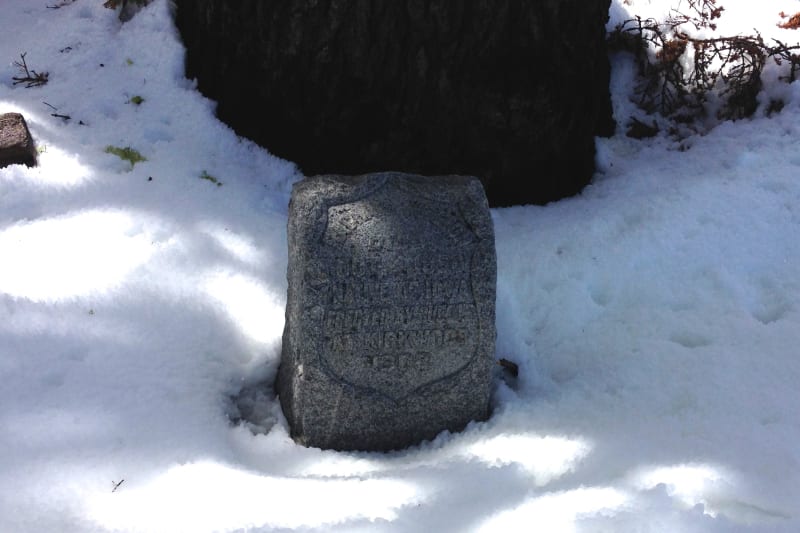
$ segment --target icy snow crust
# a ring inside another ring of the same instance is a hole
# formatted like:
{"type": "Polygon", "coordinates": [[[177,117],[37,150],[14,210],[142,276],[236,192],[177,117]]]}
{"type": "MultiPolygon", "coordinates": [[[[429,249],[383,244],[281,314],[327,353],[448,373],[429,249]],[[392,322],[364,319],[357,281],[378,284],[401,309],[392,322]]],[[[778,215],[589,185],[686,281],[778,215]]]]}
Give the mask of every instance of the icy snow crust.
{"type": "MultiPolygon", "coordinates": [[[[494,210],[498,257],[498,354],[521,365],[516,390],[498,381],[495,414],[489,421],[391,455],[310,450],[293,444],[270,391],[258,392],[260,425],[233,425],[230,396],[274,375],[278,362],[285,300],[286,208],[291,183],[300,177],[295,166],[238,137],[213,117],[213,106],[183,76],[183,53],[165,0],[156,0],[124,26],[99,0],[81,0],[54,10],[54,0],[1,0],[0,10],[0,112],[23,112],[40,149],[40,167],[0,169],[0,532],[410,531],[800,531],[800,162],[800,85],[771,84],[764,90],[787,101],[782,114],[720,125],[706,136],[688,138],[686,152],[664,136],[641,142],[618,136],[600,141],[596,181],[579,197],[549,205],[494,210]],[[24,51],[30,68],[50,73],[50,83],[39,88],[12,87],[13,62],[24,51]],[[134,148],[148,159],[133,166],[103,150],[109,145],[134,148]]],[[[775,28],[779,11],[798,12],[798,2],[767,0],[757,3],[723,1],[730,23],[798,39],[775,28]]],[[[616,57],[613,89],[618,120],[629,113],[630,63],[616,57]]],[[[665,2],[615,2],[610,25],[637,10],[665,10],[665,2]]]]}

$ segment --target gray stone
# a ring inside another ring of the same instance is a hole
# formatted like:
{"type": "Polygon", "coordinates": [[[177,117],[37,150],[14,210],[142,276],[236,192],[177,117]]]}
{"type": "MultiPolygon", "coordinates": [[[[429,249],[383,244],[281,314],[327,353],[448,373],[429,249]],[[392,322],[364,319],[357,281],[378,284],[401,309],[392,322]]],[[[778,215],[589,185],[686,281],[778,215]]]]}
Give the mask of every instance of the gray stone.
{"type": "Polygon", "coordinates": [[[477,178],[458,176],[427,177],[397,173],[382,173],[351,177],[321,176],[305,179],[293,187],[288,226],[288,296],[281,364],[275,386],[295,440],[307,446],[348,450],[388,450],[401,448],[434,437],[443,430],[458,431],[471,421],[488,418],[496,331],[495,323],[496,263],[493,228],[483,188],[477,178]]]}
{"type": "Polygon", "coordinates": [[[0,168],[15,164],[24,164],[28,166],[34,166],[36,161],[36,153],[33,141],[23,116],[18,113],[7,113],[0,115],[0,168]]]}

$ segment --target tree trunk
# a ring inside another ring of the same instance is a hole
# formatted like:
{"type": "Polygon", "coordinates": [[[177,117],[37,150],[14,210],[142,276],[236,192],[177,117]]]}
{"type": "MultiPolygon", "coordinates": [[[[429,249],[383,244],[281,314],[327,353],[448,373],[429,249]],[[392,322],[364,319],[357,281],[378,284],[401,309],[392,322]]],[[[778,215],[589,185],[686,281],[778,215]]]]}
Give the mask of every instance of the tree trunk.
{"type": "Polygon", "coordinates": [[[609,67],[604,38],[610,0],[178,0],[177,23],[188,50],[187,75],[198,79],[201,92],[218,101],[218,116],[242,135],[251,138],[276,155],[296,162],[307,175],[322,173],[354,174],[390,170],[429,174],[463,174],[481,177],[491,205],[543,203],[576,193],[591,180],[594,169],[594,136],[613,131],[608,83],[609,67]]]}

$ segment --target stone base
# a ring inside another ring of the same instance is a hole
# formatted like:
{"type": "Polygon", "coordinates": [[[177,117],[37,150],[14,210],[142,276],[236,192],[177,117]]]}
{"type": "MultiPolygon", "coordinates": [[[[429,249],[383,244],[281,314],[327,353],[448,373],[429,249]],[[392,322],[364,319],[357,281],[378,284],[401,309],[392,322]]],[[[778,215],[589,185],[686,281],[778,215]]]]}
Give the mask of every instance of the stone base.
{"type": "Polygon", "coordinates": [[[280,372],[277,387],[282,408],[291,429],[291,435],[298,443],[305,446],[339,450],[388,451],[400,449],[432,439],[445,430],[460,432],[469,422],[486,420],[490,414],[490,387],[485,379],[491,369],[489,365],[482,364],[447,381],[417,392],[414,397],[396,401],[368,392],[360,391],[329,376],[318,368],[312,367],[301,375],[293,373],[289,365],[284,365],[280,372]]]}

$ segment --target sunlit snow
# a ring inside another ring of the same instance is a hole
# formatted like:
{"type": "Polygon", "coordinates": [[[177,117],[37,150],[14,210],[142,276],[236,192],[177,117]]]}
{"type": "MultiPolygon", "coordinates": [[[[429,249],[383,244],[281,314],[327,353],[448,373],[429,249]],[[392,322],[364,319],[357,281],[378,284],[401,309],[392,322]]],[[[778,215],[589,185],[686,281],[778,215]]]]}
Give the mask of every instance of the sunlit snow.
{"type": "MultiPolygon", "coordinates": [[[[293,442],[271,388],[280,353],[286,295],[286,212],[292,183],[302,177],[294,165],[239,137],[213,117],[214,106],[184,76],[184,56],[167,0],[155,0],[124,26],[101,0],[77,0],[53,10],[54,0],[1,0],[0,5],[0,112],[23,112],[36,142],[40,166],[0,168],[0,532],[316,531],[775,532],[800,531],[800,183],[800,83],[783,83],[778,66],[768,65],[756,115],[677,141],[665,133],[638,141],[624,136],[636,70],[627,56],[613,55],[612,94],[618,129],[615,137],[597,140],[597,174],[582,195],[547,205],[492,209],[498,255],[497,354],[520,365],[518,379],[496,380],[492,418],[405,450],[388,453],[347,453],[306,448],[293,442]],[[33,69],[50,72],[48,85],[30,89],[11,83],[22,52],[33,69]],[[241,423],[231,397],[248,390],[259,422],[241,423]],[[134,166],[105,151],[107,145],[137,149],[146,159],[134,166]],[[767,116],[766,105],[775,97],[784,100],[783,112],[767,116]]],[[[796,0],[718,0],[726,9],[718,27],[726,33],[759,31],[788,43],[800,41],[800,31],[777,28],[781,14],[800,12],[796,0]]],[[[660,16],[684,1],[613,0],[608,27],[632,15],[660,16]]]]}

